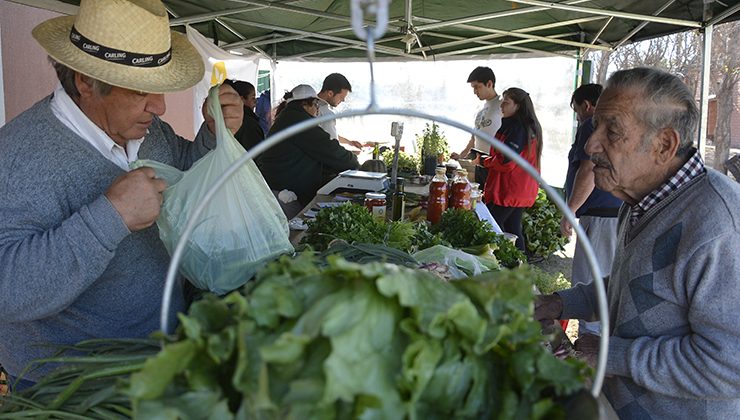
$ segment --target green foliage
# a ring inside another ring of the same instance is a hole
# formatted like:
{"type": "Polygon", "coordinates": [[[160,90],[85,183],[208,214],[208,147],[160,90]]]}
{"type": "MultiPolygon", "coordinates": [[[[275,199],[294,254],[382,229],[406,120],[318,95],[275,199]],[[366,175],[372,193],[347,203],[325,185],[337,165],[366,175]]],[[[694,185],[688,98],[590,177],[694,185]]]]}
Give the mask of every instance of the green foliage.
{"type": "Polygon", "coordinates": [[[557,251],[563,250],[568,238],[563,237],[560,232],[560,221],[562,216],[560,212],[553,202],[549,200],[544,190],[540,189],[536,200],[534,204],[531,208],[525,210],[522,217],[522,227],[527,239],[527,249],[531,255],[546,257],[557,251]]]}
{"type": "Polygon", "coordinates": [[[421,135],[417,135],[416,140],[416,149],[421,151],[421,155],[422,157],[432,156],[436,158],[439,155],[449,156],[449,147],[445,136],[436,122],[432,122],[431,125],[427,123],[421,135]]]}
{"type": "Polygon", "coordinates": [[[531,267],[532,279],[536,287],[537,287],[541,294],[545,295],[553,293],[558,291],[567,289],[571,287],[571,283],[562,273],[552,274],[545,271],[537,267],[531,267]]]}
{"type": "Polygon", "coordinates": [[[503,235],[497,235],[493,243],[497,248],[493,251],[503,266],[509,268],[514,268],[520,265],[520,263],[526,260],[524,253],[517,248],[515,244],[508,239],[503,235]]]}
{"type": "Polygon", "coordinates": [[[308,220],[308,229],[304,237],[303,242],[320,251],[325,250],[333,239],[342,239],[349,242],[374,243],[381,243],[384,233],[384,226],[375,220],[368,210],[364,206],[348,203],[341,206],[326,208],[319,211],[314,221],[308,220]]]}
{"type": "MultiPolygon", "coordinates": [[[[409,154],[403,151],[399,151],[398,160],[398,175],[419,175],[419,161],[418,157],[409,154]]],[[[389,173],[391,172],[393,160],[393,150],[389,149],[389,150],[384,151],[381,157],[385,164],[389,173]]]]}
{"type": "Polygon", "coordinates": [[[468,210],[453,208],[449,208],[442,214],[440,222],[432,227],[432,232],[437,233],[441,233],[443,239],[450,243],[453,247],[460,248],[464,247],[494,243],[498,235],[492,231],[492,227],[487,221],[479,220],[475,213],[468,210]]]}
{"type": "Polygon", "coordinates": [[[404,251],[411,251],[416,246],[414,225],[410,222],[402,221],[382,222],[372,217],[369,211],[364,206],[349,203],[339,206],[322,209],[317,215],[316,220],[307,222],[309,227],[302,242],[309,245],[314,249],[320,251],[326,250],[334,239],[341,239],[350,243],[381,244],[404,251]]]}
{"type": "MultiPolygon", "coordinates": [[[[243,290],[220,298],[210,293],[192,305],[187,315],[180,315],[180,327],[158,353],[152,353],[152,345],[132,352],[122,348],[105,353],[108,373],[96,372],[105,382],[79,382],[78,371],[58,371],[53,383],[43,382],[26,392],[16,393],[0,407],[0,412],[12,412],[14,418],[47,416],[57,418],[166,418],[199,419],[213,418],[298,419],[390,418],[397,419],[499,418],[508,419],[565,418],[561,399],[580,391],[589,371],[582,362],[559,360],[543,347],[539,323],[533,320],[532,272],[529,268],[492,272],[468,279],[445,282],[426,272],[384,263],[357,264],[331,257],[323,268],[311,252],[293,258],[285,257],[268,265],[243,290]]],[[[100,354],[75,356],[77,367],[99,362],[100,354]]]]}

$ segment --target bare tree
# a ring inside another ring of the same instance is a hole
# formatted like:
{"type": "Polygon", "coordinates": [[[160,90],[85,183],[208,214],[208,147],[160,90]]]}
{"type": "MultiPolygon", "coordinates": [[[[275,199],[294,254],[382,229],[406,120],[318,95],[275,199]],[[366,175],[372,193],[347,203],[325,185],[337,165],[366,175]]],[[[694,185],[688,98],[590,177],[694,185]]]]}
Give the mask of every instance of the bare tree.
{"type": "Polygon", "coordinates": [[[731,116],[737,105],[734,101],[740,80],[740,23],[733,22],[715,26],[714,30],[710,80],[714,83],[710,83],[710,90],[716,95],[717,107],[717,120],[714,139],[715,151],[713,167],[721,172],[726,173],[725,163],[729,157],[729,151],[731,143],[731,116]]]}

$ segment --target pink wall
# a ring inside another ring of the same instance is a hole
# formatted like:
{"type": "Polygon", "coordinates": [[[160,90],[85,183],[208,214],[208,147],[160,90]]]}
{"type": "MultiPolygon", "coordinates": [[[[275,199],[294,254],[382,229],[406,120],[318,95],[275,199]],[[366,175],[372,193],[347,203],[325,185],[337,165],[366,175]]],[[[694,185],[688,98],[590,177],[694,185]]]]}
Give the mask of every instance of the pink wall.
{"type": "MultiPolygon", "coordinates": [[[[46,52],[35,42],[30,31],[40,22],[59,15],[58,13],[48,11],[6,1],[0,1],[0,39],[2,43],[2,56],[5,115],[6,122],[10,120],[53,91],[57,81],[54,71],[48,62],[46,52]]],[[[189,139],[193,138],[193,98],[192,89],[179,93],[166,95],[167,111],[162,118],[174,128],[177,133],[189,139]]]]}

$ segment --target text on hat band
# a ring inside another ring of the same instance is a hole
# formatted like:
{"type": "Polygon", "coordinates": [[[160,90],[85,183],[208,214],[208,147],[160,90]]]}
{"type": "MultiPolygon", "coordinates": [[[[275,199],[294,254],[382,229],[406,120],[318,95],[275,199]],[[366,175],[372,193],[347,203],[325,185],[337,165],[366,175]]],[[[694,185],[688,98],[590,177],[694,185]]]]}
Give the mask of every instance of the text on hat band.
{"type": "Polygon", "coordinates": [[[70,34],[70,40],[76,47],[86,53],[109,62],[136,67],[158,67],[167,64],[171,58],[171,48],[164,53],[156,54],[142,54],[119,50],[101,45],[87,38],[78,32],[73,25],[70,34]]]}

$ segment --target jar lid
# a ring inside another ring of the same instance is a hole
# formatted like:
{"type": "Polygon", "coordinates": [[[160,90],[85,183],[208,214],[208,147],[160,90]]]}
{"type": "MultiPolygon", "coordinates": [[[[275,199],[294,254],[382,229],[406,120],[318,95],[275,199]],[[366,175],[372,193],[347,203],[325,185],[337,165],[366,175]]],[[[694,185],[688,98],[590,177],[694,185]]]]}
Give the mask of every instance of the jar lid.
{"type": "Polygon", "coordinates": [[[386,195],[383,193],[377,193],[369,192],[365,194],[365,198],[368,199],[374,199],[372,200],[379,199],[386,199],[386,195]]]}

